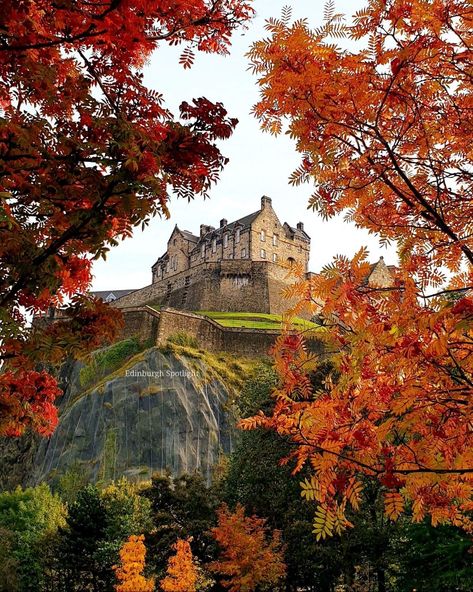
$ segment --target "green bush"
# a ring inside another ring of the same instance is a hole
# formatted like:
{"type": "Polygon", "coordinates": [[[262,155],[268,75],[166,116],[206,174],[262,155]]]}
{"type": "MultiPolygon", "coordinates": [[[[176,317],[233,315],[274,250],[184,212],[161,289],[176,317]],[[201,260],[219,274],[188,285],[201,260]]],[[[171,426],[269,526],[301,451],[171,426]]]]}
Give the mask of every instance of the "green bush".
{"type": "Polygon", "coordinates": [[[177,332],[169,336],[167,341],[173,344],[185,347],[190,347],[196,349],[198,348],[198,342],[195,337],[192,336],[183,331],[177,332]]]}
{"type": "Polygon", "coordinates": [[[141,344],[136,337],[134,337],[115,343],[108,347],[95,352],[89,356],[87,364],[80,370],[80,382],[81,386],[90,386],[94,384],[99,380],[122,366],[126,360],[139,353],[145,349],[147,344],[141,344]]]}

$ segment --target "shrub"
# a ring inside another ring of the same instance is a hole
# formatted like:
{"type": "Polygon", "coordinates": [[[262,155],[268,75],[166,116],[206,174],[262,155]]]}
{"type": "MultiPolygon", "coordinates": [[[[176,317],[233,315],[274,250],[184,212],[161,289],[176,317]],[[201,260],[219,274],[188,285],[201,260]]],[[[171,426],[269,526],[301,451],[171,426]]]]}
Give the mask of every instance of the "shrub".
{"type": "Polygon", "coordinates": [[[140,352],[146,347],[146,343],[142,345],[136,337],[133,337],[128,339],[118,342],[106,348],[97,351],[89,356],[87,364],[80,370],[80,380],[81,386],[89,386],[95,383],[101,378],[116,370],[128,359],[140,352]]]}
{"type": "Polygon", "coordinates": [[[196,338],[183,331],[177,332],[169,336],[167,341],[173,344],[185,347],[190,347],[196,349],[198,348],[198,342],[196,338]]]}

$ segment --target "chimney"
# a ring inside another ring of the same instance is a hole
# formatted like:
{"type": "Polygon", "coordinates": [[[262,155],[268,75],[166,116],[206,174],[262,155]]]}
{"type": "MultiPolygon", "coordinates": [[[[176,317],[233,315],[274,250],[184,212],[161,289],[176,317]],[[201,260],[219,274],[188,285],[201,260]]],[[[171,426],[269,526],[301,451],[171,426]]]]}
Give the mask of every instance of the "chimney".
{"type": "Polygon", "coordinates": [[[297,229],[301,231],[304,231],[304,226],[303,222],[298,222],[297,225],[297,229]]]}
{"type": "Polygon", "coordinates": [[[200,238],[201,238],[208,233],[214,230],[215,230],[215,228],[211,226],[207,225],[200,225],[200,238]]]}
{"type": "Polygon", "coordinates": [[[220,222],[220,228],[222,228],[226,226],[227,226],[228,222],[227,219],[221,219],[220,222]]]}
{"type": "Polygon", "coordinates": [[[266,196],[262,196],[261,201],[261,210],[263,210],[267,207],[271,207],[272,202],[271,198],[270,198],[266,196]]]}

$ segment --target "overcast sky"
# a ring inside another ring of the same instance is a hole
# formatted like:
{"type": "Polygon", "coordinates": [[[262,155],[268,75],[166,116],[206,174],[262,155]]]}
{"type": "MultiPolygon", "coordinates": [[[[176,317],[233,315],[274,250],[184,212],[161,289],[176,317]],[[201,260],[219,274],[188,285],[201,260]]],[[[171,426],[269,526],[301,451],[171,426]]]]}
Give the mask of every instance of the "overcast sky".
{"type": "MultiPolygon", "coordinates": [[[[303,220],[307,232],[312,237],[310,267],[311,271],[317,271],[337,254],[351,255],[363,245],[369,246],[371,260],[375,261],[383,254],[389,263],[394,261],[393,250],[388,252],[380,247],[376,238],[339,219],[324,221],[306,207],[312,191],[310,184],[295,188],[288,185],[288,177],[300,161],[294,145],[286,136],[273,137],[260,131],[258,123],[250,114],[251,106],[259,99],[256,79],[248,70],[248,61],[245,55],[252,42],[265,36],[264,23],[269,16],[279,16],[283,5],[292,4],[294,18],[307,17],[311,25],[316,26],[322,22],[323,0],[254,0],[254,6],[257,12],[247,31],[235,35],[230,56],[198,55],[191,70],[185,70],[177,63],[182,49],[163,46],[155,52],[145,72],[145,83],[163,94],[168,108],[175,112],[182,101],[204,96],[211,100],[223,102],[231,117],[237,117],[240,122],[232,138],[222,144],[222,152],[231,159],[217,185],[212,189],[210,201],[197,198],[192,202],[174,199],[170,203],[171,220],[155,218],[145,231],[135,230],[134,236],[111,250],[106,261],[95,263],[93,288],[97,290],[138,288],[151,283],[151,266],[165,250],[168,238],[175,225],[198,234],[201,223],[217,226],[221,217],[232,221],[259,209],[261,195],[269,195],[281,221],[293,225],[303,220]]],[[[364,5],[363,0],[336,0],[337,11],[351,14],[364,5]]]]}

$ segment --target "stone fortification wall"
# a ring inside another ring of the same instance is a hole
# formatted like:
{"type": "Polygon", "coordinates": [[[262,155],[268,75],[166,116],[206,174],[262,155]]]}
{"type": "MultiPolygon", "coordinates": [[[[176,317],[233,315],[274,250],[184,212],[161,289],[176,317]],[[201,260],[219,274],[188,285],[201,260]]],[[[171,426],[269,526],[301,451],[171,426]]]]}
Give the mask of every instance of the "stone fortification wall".
{"type": "Polygon", "coordinates": [[[261,329],[230,328],[223,327],[211,319],[190,313],[171,309],[163,309],[160,313],[160,319],[157,337],[157,345],[164,345],[170,336],[179,332],[184,332],[197,340],[201,348],[211,351],[224,351],[238,355],[247,356],[264,356],[268,354],[279,332],[261,329]]]}
{"type": "Polygon", "coordinates": [[[211,319],[191,313],[170,308],[164,308],[159,313],[148,307],[136,308],[131,307],[123,309],[125,324],[121,335],[122,339],[136,336],[143,340],[151,340],[155,344],[159,346],[165,345],[169,337],[178,333],[184,333],[195,338],[201,348],[214,352],[223,351],[243,356],[256,357],[267,355],[279,332],[261,329],[229,328],[223,327],[211,319]]]}
{"type": "Polygon", "coordinates": [[[281,295],[282,289],[288,284],[287,270],[278,265],[263,261],[239,261],[229,260],[213,263],[204,263],[191,270],[187,270],[173,276],[167,284],[161,282],[152,284],[116,300],[112,305],[119,308],[148,305],[162,305],[184,310],[211,310],[215,311],[279,313],[289,308],[281,295]]]}
{"type": "Polygon", "coordinates": [[[121,333],[121,338],[124,339],[134,336],[138,337],[141,341],[151,340],[155,342],[158,331],[159,319],[159,313],[148,307],[129,307],[122,310],[125,323],[121,333]]]}

